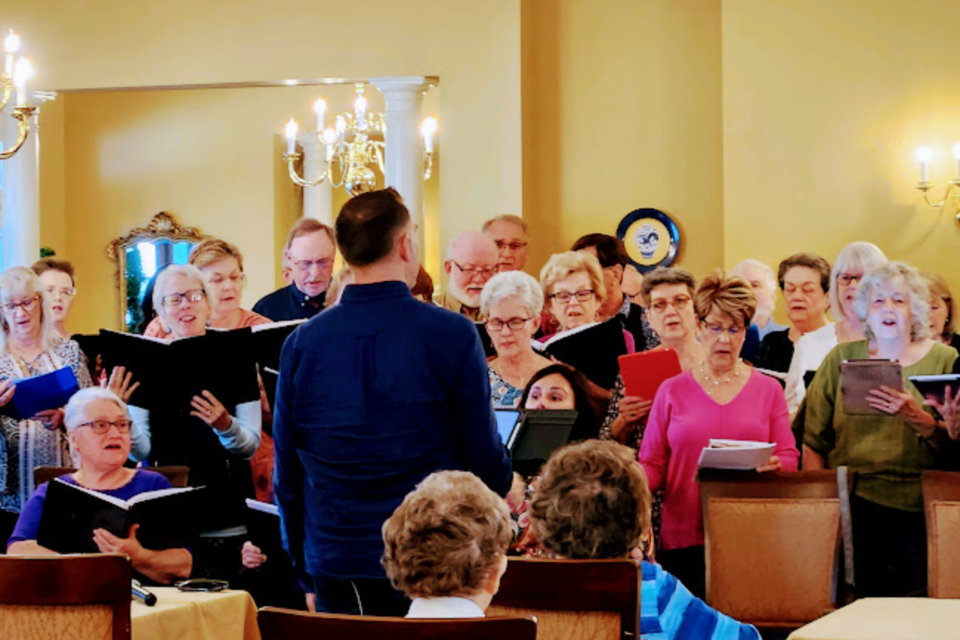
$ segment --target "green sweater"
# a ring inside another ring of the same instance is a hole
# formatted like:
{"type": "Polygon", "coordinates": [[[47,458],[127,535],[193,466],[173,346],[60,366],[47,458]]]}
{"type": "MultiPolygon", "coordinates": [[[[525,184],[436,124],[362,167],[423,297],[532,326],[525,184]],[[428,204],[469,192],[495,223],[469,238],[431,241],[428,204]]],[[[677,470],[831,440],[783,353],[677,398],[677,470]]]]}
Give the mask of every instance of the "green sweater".
{"type": "MultiPolygon", "coordinates": [[[[887,507],[921,513],[923,506],[920,473],[925,470],[946,468],[950,462],[952,446],[940,428],[931,438],[924,438],[900,417],[881,415],[847,415],[843,410],[843,400],[840,385],[840,365],[844,360],[865,359],[869,357],[867,340],[838,345],[825,358],[807,392],[804,444],[824,457],[829,468],[845,465],[859,474],[855,493],[862,498],[887,507]]],[[[912,365],[903,367],[904,389],[909,390],[922,406],[924,398],[907,378],[911,376],[950,373],[958,351],[937,342],[922,359],[912,365]]],[[[932,416],[934,409],[924,407],[932,416]]]]}

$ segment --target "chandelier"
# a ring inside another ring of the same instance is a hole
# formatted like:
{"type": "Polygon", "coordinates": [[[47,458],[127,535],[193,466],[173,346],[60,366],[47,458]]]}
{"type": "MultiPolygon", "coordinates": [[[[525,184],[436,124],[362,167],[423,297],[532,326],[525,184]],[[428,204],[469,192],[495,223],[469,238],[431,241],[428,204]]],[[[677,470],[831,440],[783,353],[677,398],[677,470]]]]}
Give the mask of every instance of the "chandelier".
{"type": "MultiPolygon", "coordinates": [[[[317,118],[317,128],[312,132],[326,148],[326,158],[320,175],[312,179],[301,177],[294,164],[304,155],[296,152],[297,122],[291,117],[285,128],[287,150],[283,157],[287,161],[289,176],[294,183],[302,187],[315,187],[327,179],[333,188],[345,187],[352,197],[376,188],[376,177],[372,167],[377,166],[382,174],[384,170],[384,154],[387,129],[383,114],[368,112],[368,102],[364,95],[364,83],[355,83],[356,98],[353,111],[335,115],[333,127],[323,127],[328,103],[321,97],[313,105],[317,118]],[[339,179],[335,177],[334,164],[338,166],[339,179]]],[[[425,162],[424,180],[429,179],[432,173],[434,154],[433,142],[437,127],[437,119],[430,117],[423,121],[421,131],[424,141],[425,162]]]]}
{"type": "Polygon", "coordinates": [[[2,99],[0,99],[0,114],[4,113],[15,91],[16,95],[15,105],[10,115],[18,121],[18,134],[16,143],[8,149],[0,151],[0,160],[10,159],[24,144],[28,134],[30,117],[35,113],[35,108],[27,104],[28,100],[27,83],[33,73],[32,65],[26,57],[18,56],[21,42],[19,37],[11,29],[3,41],[5,56],[3,71],[0,75],[0,86],[2,86],[2,99]]]}

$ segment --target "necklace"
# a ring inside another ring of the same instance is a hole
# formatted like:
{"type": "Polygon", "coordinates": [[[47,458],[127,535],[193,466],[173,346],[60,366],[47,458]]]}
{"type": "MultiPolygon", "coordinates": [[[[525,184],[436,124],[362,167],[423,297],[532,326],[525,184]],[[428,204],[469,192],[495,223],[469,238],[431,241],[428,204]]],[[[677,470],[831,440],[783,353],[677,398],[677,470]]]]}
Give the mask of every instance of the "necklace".
{"type": "MultiPolygon", "coordinates": [[[[514,386],[510,381],[499,359],[497,359],[493,364],[492,368],[503,380],[512,386],[514,386]]],[[[523,389],[526,387],[526,383],[530,376],[517,375],[515,379],[519,382],[519,385],[515,386],[515,388],[523,389]]],[[[511,375],[510,378],[515,377],[511,375]]]]}
{"type": "MultiPolygon", "coordinates": [[[[725,379],[712,378],[707,372],[704,360],[700,361],[700,370],[705,382],[712,383],[714,387],[718,387],[721,385],[730,383],[740,375],[741,366],[741,361],[739,358],[735,365],[733,374],[725,379]]],[[[712,391],[708,386],[707,393],[712,395],[712,391]]]]}

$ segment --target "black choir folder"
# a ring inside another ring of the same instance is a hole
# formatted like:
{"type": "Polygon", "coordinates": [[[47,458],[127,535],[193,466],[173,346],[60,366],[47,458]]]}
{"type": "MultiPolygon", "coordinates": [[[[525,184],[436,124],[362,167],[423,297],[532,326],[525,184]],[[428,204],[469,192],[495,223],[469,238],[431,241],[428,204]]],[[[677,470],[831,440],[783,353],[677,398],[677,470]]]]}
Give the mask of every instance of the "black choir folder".
{"type": "Polygon", "coordinates": [[[218,493],[205,487],[173,488],[141,493],[127,501],[68,483],[60,479],[54,479],[49,483],[40,522],[37,543],[58,553],[97,553],[98,549],[93,541],[93,530],[102,528],[119,537],[127,537],[132,524],[140,524],[136,538],[147,549],[160,550],[190,546],[201,532],[223,528],[231,524],[224,520],[224,509],[229,507],[218,493]]]}
{"type": "Polygon", "coordinates": [[[557,334],[541,344],[548,355],[579,370],[590,380],[604,389],[612,389],[620,370],[618,357],[627,353],[624,329],[618,318],[614,317],[606,321],[582,326],[557,334]]]}

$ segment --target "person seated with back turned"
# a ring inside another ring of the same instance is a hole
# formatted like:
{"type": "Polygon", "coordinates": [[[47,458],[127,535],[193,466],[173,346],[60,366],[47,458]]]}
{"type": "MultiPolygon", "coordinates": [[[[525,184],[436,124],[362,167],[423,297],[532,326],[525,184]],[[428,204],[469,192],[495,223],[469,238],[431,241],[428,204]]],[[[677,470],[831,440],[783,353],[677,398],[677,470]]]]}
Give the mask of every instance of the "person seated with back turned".
{"type": "Polygon", "coordinates": [[[448,289],[433,300],[436,305],[463,315],[475,322],[483,320],[480,308],[481,293],[486,283],[497,271],[498,255],[497,248],[492,240],[478,232],[464,232],[453,239],[449,245],[444,269],[448,276],[448,289]]]}
{"type": "Polygon", "coordinates": [[[283,346],[274,417],[275,491],[280,510],[284,545],[306,584],[315,590],[317,611],[374,615],[404,615],[410,602],[392,587],[379,561],[383,553],[382,525],[411,490],[431,472],[448,469],[472,471],[498,494],[505,495],[512,485],[511,463],[496,428],[484,351],[474,324],[462,316],[417,300],[411,293],[420,266],[416,227],[396,190],[388,189],[361,194],[346,202],[336,220],[336,237],[345,261],[354,274],[354,283],[345,288],[339,304],[294,330],[283,346]]]}
{"type": "MultiPolygon", "coordinates": [[[[643,470],[636,463],[631,449],[613,442],[593,440],[567,446],[555,452],[544,466],[533,495],[531,517],[534,534],[544,548],[558,557],[569,559],[613,559],[630,557],[642,538],[649,535],[651,496],[643,470]]],[[[694,596],[678,579],[655,564],[642,560],[641,612],[640,631],[642,640],[686,640],[759,639],[760,635],[754,627],[740,623],[716,611],[694,596]]]]}
{"type": "MultiPolygon", "coordinates": [[[[126,501],[141,493],[171,488],[166,477],[154,472],[123,467],[131,451],[131,422],[125,403],[110,390],[92,386],[75,393],[66,406],[64,422],[72,454],[78,463],[78,471],[60,478],[65,482],[126,501]]],[[[133,570],[157,583],[166,584],[189,577],[192,569],[192,554],[185,548],[154,550],[143,548],[137,540],[138,525],[134,524],[126,537],[119,537],[101,528],[94,530],[92,539],[101,553],[123,553],[130,557],[133,570]]],[[[56,553],[39,545],[37,539],[49,483],[43,483],[31,496],[21,513],[7,550],[7,555],[51,555],[56,553]]]]}
{"type": "Polygon", "coordinates": [[[501,214],[484,222],[482,232],[496,244],[498,252],[498,260],[497,269],[498,273],[510,271],[522,271],[529,256],[528,227],[521,217],[511,214],[501,214]]]}
{"type": "Polygon", "coordinates": [[[512,536],[507,504],[472,473],[460,471],[441,471],[430,475],[405,497],[402,503],[383,525],[384,550],[382,563],[394,588],[404,592],[412,601],[406,618],[481,618],[499,588],[500,579],[507,568],[506,550],[512,536]]]}
{"type": "Polygon", "coordinates": [[[324,309],[326,291],[330,283],[336,252],[333,230],[315,218],[305,218],[298,220],[289,233],[284,254],[284,265],[289,264],[291,283],[280,289],[261,298],[253,307],[253,311],[276,322],[311,318],[324,309]]]}
{"type": "Polygon", "coordinates": [[[635,351],[644,351],[659,346],[659,339],[651,327],[640,305],[633,303],[626,296],[622,288],[625,271],[630,262],[626,249],[619,238],[607,234],[593,233],[581,237],[571,246],[571,251],[583,251],[597,258],[602,269],[606,294],[601,303],[598,313],[598,319],[602,321],[614,317],[618,318],[626,331],[634,337],[635,351]]]}

